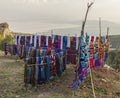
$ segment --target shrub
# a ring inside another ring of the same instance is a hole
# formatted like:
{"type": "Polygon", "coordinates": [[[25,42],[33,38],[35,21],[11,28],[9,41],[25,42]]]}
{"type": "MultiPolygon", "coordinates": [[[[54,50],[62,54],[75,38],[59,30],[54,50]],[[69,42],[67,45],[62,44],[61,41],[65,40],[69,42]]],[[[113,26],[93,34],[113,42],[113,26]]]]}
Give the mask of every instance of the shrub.
{"type": "Polygon", "coordinates": [[[113,51],[109,52],[108,63],[110,66],[119,71],[120,71],[120,51],[118,50],[113,51]]]}
{"type": "Polygon", "coordinates": [[[4,50],[4,43],[8,43],[11,44],[13,39],[12,38],[11,36],[6,36],[6,38],[2,40],[1,38],[0,41],[0,50],[4,50]]]}

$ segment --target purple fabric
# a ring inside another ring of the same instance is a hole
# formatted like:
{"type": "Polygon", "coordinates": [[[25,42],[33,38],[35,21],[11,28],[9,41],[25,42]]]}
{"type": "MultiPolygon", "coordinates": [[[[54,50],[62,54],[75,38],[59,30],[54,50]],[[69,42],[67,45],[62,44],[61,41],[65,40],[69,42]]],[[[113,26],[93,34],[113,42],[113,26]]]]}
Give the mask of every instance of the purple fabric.
{"type": "Polygon", "coordinates": [[[58,36],[58,48],[61,49],[61,36],[58,36]]]}
{"type": "Polygon", "coordinates": [[[95,67],[100,66],[100,64],[99,59],[96,59],[95,62],[95,66],[97,66],[95,67]]]}

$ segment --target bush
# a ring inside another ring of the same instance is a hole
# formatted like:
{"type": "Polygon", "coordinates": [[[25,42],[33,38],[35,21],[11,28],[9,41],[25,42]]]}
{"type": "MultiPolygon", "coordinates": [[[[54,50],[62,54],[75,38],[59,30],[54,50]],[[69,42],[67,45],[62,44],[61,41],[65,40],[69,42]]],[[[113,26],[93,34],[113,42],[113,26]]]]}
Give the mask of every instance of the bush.
{"type": "Polygon", "coordinates": [[[6,38],[2,40],[0,40],[0,50],[4,50],[4,43],[8,43],[11,44],[13,39],[12,38],[11,36],[6,36],[6,38]]]}
{"type": "Polygon", "coordinates": [[[120,51],[116,50],[114,51],[109,52],[108,63],[110,66],[119,71],[120,71],[120,51]]]}

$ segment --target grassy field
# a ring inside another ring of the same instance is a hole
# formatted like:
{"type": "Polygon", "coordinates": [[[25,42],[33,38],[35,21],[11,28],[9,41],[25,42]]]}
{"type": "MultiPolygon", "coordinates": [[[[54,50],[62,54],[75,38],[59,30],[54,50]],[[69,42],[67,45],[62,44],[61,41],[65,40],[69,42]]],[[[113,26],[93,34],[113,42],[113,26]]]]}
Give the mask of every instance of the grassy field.
{"type": "MultiPolygon", "coordinates": [[[[33,87],[29,85],[27,89],[25,88],[24,83],[24,63],[22,60],[17,62],[16,61],[14,56],[12,57],[8,55],[9,56],[2,56],[1,54],[0,59],[0,98],[93,98],[92,88],[91,87],[90,77],[88,74],[88,76],[84,82],[82,83],[81,88],[82,89],[78,90],[68,88],[68,85],[72,82],[74,74],[74,70],[73,66],[75,65],[67,65],[67,70],[63,73],[61,77],[56,77],[55,79],[44,84],[33,87]]],[[[120,98],[120,74],[113,70],[101,69],[96,69],[92,70],[93,75],[93,79],[95,87],[96,98],[120,98]],[[104,80],[106,81],[103,81],[104,80]]]]}

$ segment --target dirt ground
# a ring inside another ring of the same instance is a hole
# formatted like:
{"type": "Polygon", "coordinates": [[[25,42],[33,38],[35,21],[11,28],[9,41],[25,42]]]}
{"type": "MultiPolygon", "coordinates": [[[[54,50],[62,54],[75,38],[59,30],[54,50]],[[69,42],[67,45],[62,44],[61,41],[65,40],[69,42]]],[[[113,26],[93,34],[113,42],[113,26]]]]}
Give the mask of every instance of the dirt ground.
{"type": "MultiPolygon", "coordinates": [[[[89,74],[83,83],[82,82],[81,88],[82,89],[78,90],[68,88],[68,85],[73,82],[72,81],[74,76],[74,65],[67,65],[67,70],[63,73],[61,77],[57,77],[53,80],[41,85],[35,86],[37,87],[33,87],[30,85],[29,84],[27,90],[24,85],[24,63],[22,60],[18,61],[15,60],[15,56],[9,56],[11,55],[5,56],[2,53],[0,56],[0,98],[93,98],[92,88],[91,85],[90,78],[89,74]]],[[[92,70],[93,78],[95,89],[96,98],[120,98],[120,74],[113,70],[108,70],[103,68],[101,69],[94,69],[92,70]]]]}

